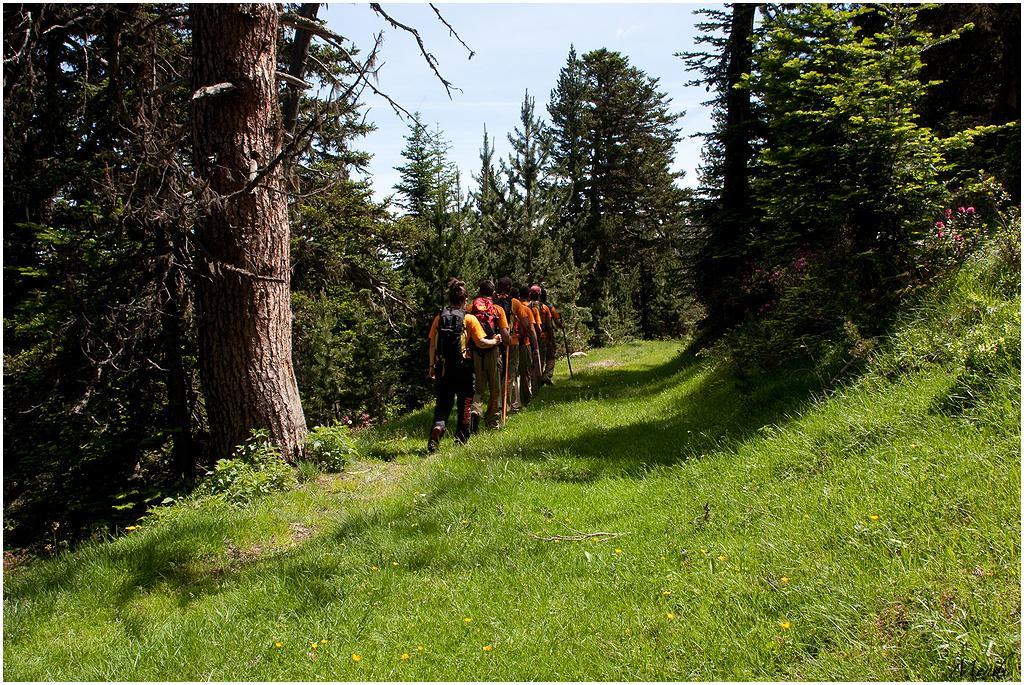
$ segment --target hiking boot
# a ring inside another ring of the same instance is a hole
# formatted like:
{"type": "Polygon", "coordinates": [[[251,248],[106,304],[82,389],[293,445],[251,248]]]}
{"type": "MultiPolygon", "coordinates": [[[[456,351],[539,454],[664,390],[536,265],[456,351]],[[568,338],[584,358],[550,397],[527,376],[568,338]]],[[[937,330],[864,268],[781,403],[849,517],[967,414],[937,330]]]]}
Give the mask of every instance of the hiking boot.
{"type": "Polygon", "coordinates": [[[444,425],[435,425],[431,430],[430,436],[428,441],[427,452],[430,453],[436,452],[439,446],[439,443],[444,433],[445,429],[444,425]]]}

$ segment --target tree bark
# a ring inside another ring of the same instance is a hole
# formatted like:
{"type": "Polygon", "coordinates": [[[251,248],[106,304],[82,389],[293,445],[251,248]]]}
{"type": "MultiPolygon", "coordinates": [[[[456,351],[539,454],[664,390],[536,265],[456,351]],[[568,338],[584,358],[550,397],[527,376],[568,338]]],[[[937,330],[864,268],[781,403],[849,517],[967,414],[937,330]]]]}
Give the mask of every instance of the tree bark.
{"type": "MultiPolygon", "coordinates": [[[[292,45],[288,74],[300,79],[304,78],[309,47],[312,37],[311,32],[297,27],[292,45]]],[[[296,88],[292,87],[287,90],[284,105],[284,130],[294,135],[297,122],[299,105],[301,94],[296,88]]],[[[298,15],[307,19],[314,19],[318,14],[319,3],[302,3],[298,15]]]]}
{"type": "Polygon", "coordinates": [[[278,19],[274,5],[193,4],[193,117],[194,161],[198,176],[207,186],[201,197],[200,218],[197,228],[197,302],[199,311],[200,365],[213,450],[226,457],[254,429],[267,429],[287,461],[293,463],[300,457],[306,426],[292,363],[288,207],[279,155],[282,147],[282,122],[275,78],[278,19]],[[201,97],[198,90],[221,84],[232,86],[201,97]]]}
{"type": "Polygon", "coordinates": [[[757,5],[736,3],[732,7],[732,19],[729,38],[727,77],[728,88],[725,96],[726,118],[724,133],[724,156],[722,202],[724,210],[741,216],[749,211],[749,189],[748,166],[753,153],[750,138],[751,103],[749,90],[736,88],[743,74],[750,72],[753,46],[751,41],[757,5]]]}

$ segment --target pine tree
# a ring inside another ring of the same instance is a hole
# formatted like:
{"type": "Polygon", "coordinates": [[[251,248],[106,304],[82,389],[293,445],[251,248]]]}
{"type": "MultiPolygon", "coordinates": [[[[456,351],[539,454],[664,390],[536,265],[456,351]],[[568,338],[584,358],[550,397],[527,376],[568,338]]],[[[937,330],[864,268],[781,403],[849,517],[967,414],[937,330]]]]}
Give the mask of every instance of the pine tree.
{"type": "Polygon", "coordinates": [[[650,294],[658,287],[651,260],[637,258],[638,252],[646,256],[663,256],[663,247],[679,225],[680,190],[674,185],[679,175],[671,170],[678,133],[676,125],[680,115],[671,112],[667,96],[658,89],[658,82],[631,65],[624,56],[601,48],[578,59],[571,52],[550,105],[555,138],[554,160],[562,176],[569,203],[584,209],[576,219],[575,248],[577,263],[587,275],[583,282],[582,301],[590,308],[595,341],[607,341],[636,332],[654,336],[654,304],[650,294]],[[573,171],[581,160],[586,160],[582,172],[573,171]]]}
{"type": "Polygon", "coordinates": [[[193,9],[193,84],[196,90],[217,84],[246,84],[230,99],[207,94],[193,104],[194,160],[198,176],[209,183],[209,195],[195,238],[201,247],[197,266],[209,275],[197,280],[201,372],[213,444],[220,454],[228,455],[256,429],[266,429],[290,464],[301,456],[307,430],[292,361],[288,206],[282,167],[277,161],[282,145],[281,117],[275,78],[278,19],[276,9],[268,6],[197,5],[193,9]],[[268,165],[264,181],[250,188],[252,173],[262,165],[268,165]]]}
{"type": "Polygon", "coordinates": [[[590,153],[587,137],[589,109],[586,101],[587,89],[580,60],[571,45],[566,64],[560,71],[556,86],[551,92],[548,110],[551,122],[552,159],[554,171],[564,195],[558,222],[558,232],[573,245],[574,261],[581,264],[582,256],[575,239],[588,213],[586,187],[586,181],[590,163],[590,153]]]}
{"type": "Polygon", "coordinates": [[[749,166],[754,153],[753,142],[756,121],[749,90],[741,82],[743,75],[750,72],[753,47],[754,23],[757,5],[733,3],[729,12],[711,9],[697,10],[707,18],[696,26],[702,32],[696,43],[709,46],[705,52],[678,53],[698,77],[687,85],[701,85],[714,95],[705,105],[712,108],[713,130],[704,134],[705,141],[700,171],[701,188],[695,214],[699,229],[691,255],[695,288],[706,309],[705,327],[714,334],[737,322],[744,315],[740,284],[749,246],[749,237],[755,217],[750,190],[749,166]]]}
{"type": "Polygon", "coordinates": [[[543,244],[550,236],[557,212],[556,194],[550,177],[550,151],[549,134],[542,120],[536,116],[534,100],[526,91],[520,112],[520,123],[508,137],[512,151],[503,167],[508,185],[507,207],[512,233],[515,237],[519,256],[516,272],[528,279],[535,279],[543,273],[538,258],[543,244]]]}
{"type": "Polygon", "coordinates": [[[510,227],[507,209],[507,191],[495,163],[494,156],[495,150],[485,125],[480,157],[480,170],[472,176],[477,188],[470,194],[472,205],[472,243],[475,247],[473,258],[490,274],[504,274],[516,272],[515,243],[510,227]]]}

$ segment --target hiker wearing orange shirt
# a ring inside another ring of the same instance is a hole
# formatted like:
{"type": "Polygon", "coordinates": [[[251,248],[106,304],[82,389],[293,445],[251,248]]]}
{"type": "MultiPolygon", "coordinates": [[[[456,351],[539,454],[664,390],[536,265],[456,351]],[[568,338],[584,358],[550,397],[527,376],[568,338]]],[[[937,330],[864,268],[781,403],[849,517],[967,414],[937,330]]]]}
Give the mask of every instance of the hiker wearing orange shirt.
{"type": "Polygon", "coordinates": [[[520,395],[519,354],[520,335],[521,331],[520,319],[513,307],[512,288],[512,279],[506,276],[497,281],[493,302],[502,309],[505,314],[508,325],[508,336],[505,340],[506,345],[505,352],[507,367],[503,369],[502,379],[503,383],[503,402],[507,403],[509,412],[516,413],[522,408],[520,395]]]}
{"type": "Polygon", "coordinates": [[[429,335],[429,362],[428,377],[435,382],[435,402],[434,420],[427,446],[428,453],[436,450],[444,433],[453,405],[457,406],[457,426],[454,439],[463,444],[469,440],[474,386],[474,373],[472,357],[472,346],[482,349],[492,348],[501,341],[497,336],[488,337],[478,319],[464,310],[467,297],[465,283],[453,277],[448,284],[448,304],[433,320],[429,335]]]}
{"type": "MultiPolygon", "coordinates": [[[[472,344],[476,387],[473,402],[471,425],[472,432],[476,432],[482,417],[488,428],[498,428],[500,421],[500,410],[503,390],[499,379],[502,367],[503,347],[481,348],[472,344]],[[488,403],[485,415],[483,407],[483,394],[488,393],[488,403]]],[[[494,284],[489,280],[483,280],[479,285],[479,293],[470,306],[469,313],[480,322],[487,337],[491,338],[500,335],[503,342],[508,340],[509,336],[508,324],[504,310],[493,302],[494,284]]]]}
{"type": "Polygon", "coordinates": [[[519,295],[519,299],[513,298],[512,303],[515,315],[519,321],[520,332],[519,343],[519,390],[520,408],[527,406],[534,395],[533,370],[535,366],[539,366],[539,343],[535,323],[535,319],[528,305],[529,286],[514,287],[514,292],[519,295]]]}
{"type": "Polygon", "coordinates": [[[540,301],[541,287],[535,284],[529,288],[528,292],[530,313],[533,318],[534,328],[536,332],[537,342],[533,356],[533,365],[531,377],[533,395],[536,395],[541,385],[545,352],[544,318],[540,301]]]}
{"type": "Polygon", "coordinates": [[[547,320],[546,340],[545,352],[546,352],[542,383],[551,385],[557,356],[556,331],[562,329],[562,324],[560,315],[554,305],[547,303],[547,293],[546,289],[542,288],[540,300],[546,312],[547,320]]]}

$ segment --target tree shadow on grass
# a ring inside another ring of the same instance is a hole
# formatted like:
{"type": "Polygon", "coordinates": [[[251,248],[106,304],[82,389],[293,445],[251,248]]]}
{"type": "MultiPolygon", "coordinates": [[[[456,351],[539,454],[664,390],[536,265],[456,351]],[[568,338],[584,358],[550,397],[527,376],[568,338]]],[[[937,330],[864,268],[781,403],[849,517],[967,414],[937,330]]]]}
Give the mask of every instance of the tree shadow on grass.
{"type": "MultiPolygon", "coordinates": [[[[575,460],[578,466],[549,470],[554,479],[585,481],[607,475],[639,476],[653,466],[681,463],[707,452],[740,443],[765,426],[783,422],[813,402],[814,393],[821,390],[821,379],[795,366],[760,376],[752,382],[739,382],[725,365],[711,366],[681,344],[679,352],[666,361],[624,368],[591,365],[580,369],[574,381],[562,377],[552,386],[544,387],[526,410],[508,421],[508,432],[529,421],[533,412],[581,401],[629,405],[636,401],[661,395],[686,385],[692,386],[661,413],[629,424],[600,427],[565,437],[531,439],[506,452],[527,461],[548,460],[553,456],[563,463],[575,460]]],[[[416,451],[424,443],[432,420],[429,407],[382,427],[374,437],[378,454],[396,456],[403,449],[416,451]]]]}
{"type": "MultiPolygon", "coordinates": [[[[144,538],[133,545],[100,545],[80,558],[42,566],[5,587],[5,599],[35,596],[55,587],[79,587],[88,582],[86,561],[115,567],[121,576],[109,599],[119,609],[152,591],[169,592],[181,608],[200,598],[235,588],[257,574],[278,574],[287,593],[296,594],[295,609],[340,599],[338,577],[357,572],[327,552],[360,543],[367,552],[394,547],[397,539],[408,549],[402,567],[413,572],[426,569],[441,573],[466,564],[457,554],[435,550],[437,536],[453,534],[437,516],[451,514],[452,504],[465,500],[482,484],[483,472],[461,468],[431,472],[427,499],[421,502],[395,500],[383,507],[361,507],[354,501],[340,510],[338,520],[322,534],[266,556],[226,563],[220,543],[224,538],[223,522],[215,514],[143,531],[144,538]],[[217,541],[196,547],[196,539],[217,541]]],[[[627,403],[637,398],[652,397],[686,384],[688,389],[665,399],[660,414],[647,410],[645,419],[623,425],[593,426],[575,434],[533,437],[503,452],[503,456],[539,463],[534,479],[577,483],[584,489],[590,481],[603,477],[640,477],[652,467],[676,464],[743,442],[765,425],[784,422],[810,404],[819,382],[806,373],[782,371],[761,378],[749,387],[741,387],[726,369],[708,367],[686,350],[662,363],[635,368],[598,367],[543,389],[534,406],[537,410],[582,400],[627,403]]],[[[401,451],[418,450],[425,441],[431,414],[429,406],[380,429],[375,439],[399,443],[401,451]]],[[[494,545],[478,563],[501,564],[505,545],[494,545]]],[[[528,409],[509,428],[531,416],[528,409]]]]}
{"type": "MultiPolygon", "coordinates": [[[[679,352],[666,363],[645,364],[640,368],[620,368],[578,364],[574,369],[575,378],[559,377],[555,384],[542,388],[523,416],[529,416],[529,410],[585,399],[618,400],[640,397],[658,393],[681,382],[680,372],[688,370],[692,373],[701,365],[691,350],[681,345],[679,352]]],[[[425,445],[432,421],[433,403],[376,427],[369,437],[367,448],[370,456],[387,460],[415,450],[407,445],[396,447],[398,441],[413,439],[420,440],[425,445]]],[[[563,358],[559,364],[562,370],[567,369],[563,358]]]]}
{"type": "MultiPolygon", "coordinates": [[[[658,415],[636,422],[604,428],[596,427],[580,434],[537,441],[525,455],[532,458],[556,455],[561,459],[580,459],[595,476],[639,476],[653,467],[671,465],[702,457],[708,452],[732,448],[746,440],[766,426],[786,423],[812,403],[812,393],[820,387],[818,381],[805,375],[781,372],[765,378],[749,391],[741,389],[727,371],[716,369],[698,381],[680,402],[658,415]]],[[[680,376],[691,377],[693,368],[681,371],[668,386],[684,380],[680,376]]],[[[656,382],[647,386],[658,392],[666,383],[656,382]]]]}

